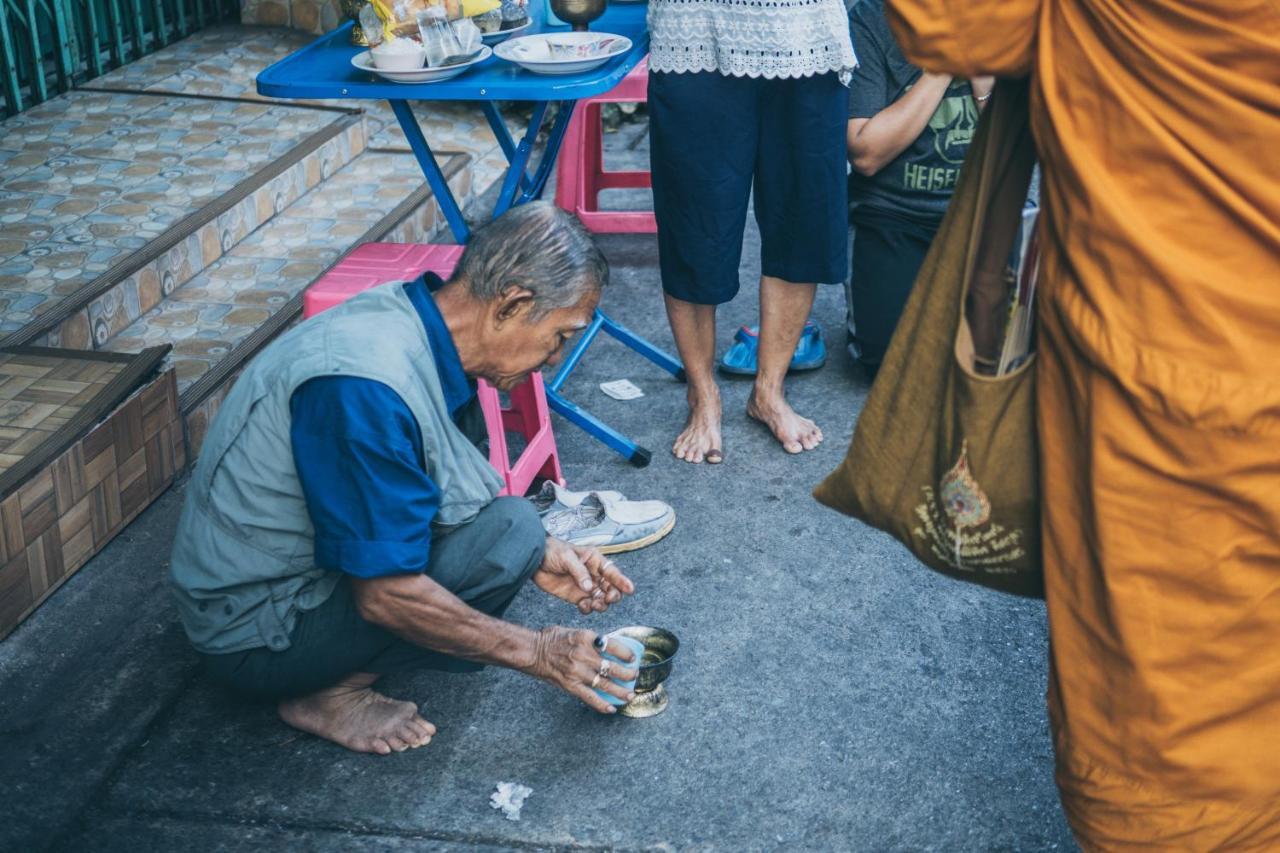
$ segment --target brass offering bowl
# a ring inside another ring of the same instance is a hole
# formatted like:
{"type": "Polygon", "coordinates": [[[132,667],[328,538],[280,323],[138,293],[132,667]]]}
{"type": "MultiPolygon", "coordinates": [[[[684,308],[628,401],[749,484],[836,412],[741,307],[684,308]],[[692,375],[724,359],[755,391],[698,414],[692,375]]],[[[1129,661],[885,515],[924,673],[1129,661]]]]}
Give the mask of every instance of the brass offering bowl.
{"type": "Polygon", "coordinates": [[[664,683],[671,674],[674,658],[679,650],[679,641],[675,634],[665,629],[645,626],[633,626],[620,629],[612,633],[634,639],[642,643],[644,648],[635,690],[637,698],[619,708],[619,713],[627,717],[640,718],[655,716],[667,708],[669,699],[664,683]]]}
{"type": "Polygon", "coordinates": [[[606,0],[549,0],[552,10],[556,16],[567,23],[571,24],[574,31],[586,31],[590,23],[598,18],[604,13],[606,6],[606,0]]]}

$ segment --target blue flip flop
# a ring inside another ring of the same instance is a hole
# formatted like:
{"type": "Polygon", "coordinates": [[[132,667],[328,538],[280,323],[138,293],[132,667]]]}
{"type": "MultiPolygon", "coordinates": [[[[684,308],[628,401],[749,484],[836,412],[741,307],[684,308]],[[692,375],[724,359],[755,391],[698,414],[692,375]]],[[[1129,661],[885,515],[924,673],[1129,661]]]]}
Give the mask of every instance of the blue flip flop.
{"type": "MultiPolygon", "coordinates": [[[[724,373],[753,376],[757,373],[758,327],[742,326],[735,334],[735,342],[720,360],[719,367],[724,373]]],[[[821,329],[813,320],[806,323],[789,367],[790,372],[812,370],[824,366],[826,358],[826,349],[821,329]]]]}

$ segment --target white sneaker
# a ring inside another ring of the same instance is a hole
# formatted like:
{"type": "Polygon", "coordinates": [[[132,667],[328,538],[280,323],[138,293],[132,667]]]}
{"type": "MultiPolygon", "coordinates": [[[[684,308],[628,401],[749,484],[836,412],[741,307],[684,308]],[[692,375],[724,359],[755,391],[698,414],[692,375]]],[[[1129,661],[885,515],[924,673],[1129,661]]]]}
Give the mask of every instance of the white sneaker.
{"type": "Polygon", "coordinates": [[[633,551],[655,543],[670,533],[675,523],[675,510],[663,501],[629,501],[616,491],[592,492],[573,492],[548,482],[533,500],[541,515],[548,534],[576,545],[596,547],[605,554],[633,551]]]}

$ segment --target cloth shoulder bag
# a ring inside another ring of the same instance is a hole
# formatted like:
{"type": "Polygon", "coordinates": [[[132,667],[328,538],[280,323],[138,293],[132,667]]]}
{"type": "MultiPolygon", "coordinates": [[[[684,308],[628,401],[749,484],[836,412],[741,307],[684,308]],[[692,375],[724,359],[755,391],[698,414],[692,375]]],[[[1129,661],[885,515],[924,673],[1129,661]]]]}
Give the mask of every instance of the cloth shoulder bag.
{"type": "Polygon", "coordinates": [[[999,377],[978,375],[974,356],[989,358],[1002,346],[1008,302],[1005,269],[1017,232],[1036,157],[1028,123],[1028,85],[1025,80],[1001,81],[980,121],[949,209],[926,257],[858,423],[845,460],[813,493],[821,503],[893,534],[927,565],[950,576],[1019,595],[1043,596],[1040,556],[1038,468],[1034,412],[1034,355],[1014,371],[999,377]]]}

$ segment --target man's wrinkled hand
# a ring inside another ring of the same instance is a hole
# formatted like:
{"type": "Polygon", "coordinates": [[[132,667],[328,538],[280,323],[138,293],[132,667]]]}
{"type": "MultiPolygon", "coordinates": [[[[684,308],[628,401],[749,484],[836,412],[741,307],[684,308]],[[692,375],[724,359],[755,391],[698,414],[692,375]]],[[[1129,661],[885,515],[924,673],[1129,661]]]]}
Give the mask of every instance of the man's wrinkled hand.
{"type": "Polygon", "coordinates": [[[627,682],[637,677],[638,672],[632,651],[614,640],[607,649],[609,654],[628,663],[620,664],[604,660],[595,644],[596,635],[589,631],[552,626],[539,631],[535,659],[526,672],[558,687],[600,713],[613,714],[617,709],[595,692],[597,688],[624,702],[635,699],[632,691],[615,683],[612,678],[627,682]]]}
{"type": "Polygon", "coordinates": [[[634,592],[635,586],[618,568],[615,564],[595,548],[576,546],[553,537],[548,537],[543,563],[532,578],[539,588],[575,606],[584,615],[594,612],[603,612],[623,597],[634,592]]]}

